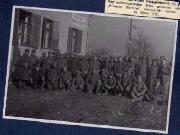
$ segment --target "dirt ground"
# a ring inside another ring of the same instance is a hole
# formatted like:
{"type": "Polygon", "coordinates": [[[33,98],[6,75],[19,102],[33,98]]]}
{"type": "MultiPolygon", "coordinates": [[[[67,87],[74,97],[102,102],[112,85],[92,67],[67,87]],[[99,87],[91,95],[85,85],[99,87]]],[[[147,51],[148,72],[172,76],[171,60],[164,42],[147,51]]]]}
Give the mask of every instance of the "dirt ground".
{"type": "Polygon", "coordinates": [[[84,93],[80,93],[61,91],[50,91],[46,90],[44,91],[38,90],[34,90],[30,88],[23,90],[19,90],[13,86],[9,84],[8,93],[6,111],[6,116],[16,116],[21,117],[36,118],[53,120],[68,121],[73,122],[94,124],[105,125],[117,126],[124,127],[139,128],[159,130],[165,130],[166,125],[167,105],[159,106],[160,105],[155,106],[152,114],[150,114],[151,109],[153,104],[144,101],[140,103],[133,103],[130,99],[126,97],[112,96],[102,96],[92,95],[84,93]]]}

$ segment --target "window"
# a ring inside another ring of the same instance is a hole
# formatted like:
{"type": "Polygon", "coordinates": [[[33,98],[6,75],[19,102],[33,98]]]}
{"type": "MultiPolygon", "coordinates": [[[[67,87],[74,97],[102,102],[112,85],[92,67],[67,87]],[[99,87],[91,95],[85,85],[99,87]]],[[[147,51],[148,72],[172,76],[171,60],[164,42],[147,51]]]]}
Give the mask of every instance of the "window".
{"type": "Polygon", "coordinates": [[[82,31],[74,28],[69,28],[68,42],[68,46],[67,49],[68,47],[68,52],[73,53],[73,54],[76,53],[80,53],[81,52],[82,38],[82,31]]]}
{"type": "Polygon", "coordinates": [[[30,42],[31,26],[31,13],[30,13],[26,11],[20,10],[19,16],[19,20],[18,35],[18,45],[26,46],[30,46],[30,42]]]}
{"type": "Polygon", "coordinates": [[[52,38],[51,34],[52,35],[53,21],[49,19],[45,18],[43,18],[43,24],[42,33],[41,48],[48,49],[52,49],[51,44],[51,36],[52,38]]]}

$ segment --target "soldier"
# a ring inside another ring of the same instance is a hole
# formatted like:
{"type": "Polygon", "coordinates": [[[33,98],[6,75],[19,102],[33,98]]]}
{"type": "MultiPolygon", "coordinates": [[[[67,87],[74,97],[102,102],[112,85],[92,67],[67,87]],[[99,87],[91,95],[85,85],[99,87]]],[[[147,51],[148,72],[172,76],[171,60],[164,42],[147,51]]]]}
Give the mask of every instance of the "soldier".
{"type": "Polygon", "coordinates": [[[122,74],[119,74],[116,78],[116,82],[115,95],[117,95],[121,96],[123,91],[122,80],[122,74]]]}
{"type": "Polygon", "coordinates": [[[168,64],[167,63],[166,59],[163,59],[161,62],[163,63],[159,66],[159,70],[158,73],[159,71],[159,76],[161,84],[163,87],[165,91],[166,99],[168,99],[168,93],[170,78],[170,72],[171,70],[168,64]]]}
{"type": "Polygon", "coordinates": [[[140,76],[138,76],[138,79],[135,85],[134,85],[130,94],[131,94],[132,101],[134,102],[135,101],[139,101],[143,100],[145,94],[147,90],[147,88],[144,82],[143,81],[142,77],[140,76]]]}
{"type": "Polygon", "coordinates": [[[60,72],[63,72],[64,68],[68,69],[67,68],[67,62],[63,55],[64,54],[58,54],[56,57],[57,67],[60,72]]]}
{"type": "Polygon", "coordinates": [[[100,71],[94,70],[92,71],[94,72],[89,71],[87,76],[85,80],[85,82],[86,88],[88,93],[91,94],[95,93],[97,90],[100,79],[99,73],[98,72],[100,71]]]}
{"type": "Polygon", "coordinates": [[[32,77],[31,75],[32,82],[31,85],[34,89],[39,88],[41,88],[42,79],[41,76],[42,78],[41,74],[42,76],[40,69],[40,63],[36,63],[32,68],[31,73],[32,77]]]}
{"type": "Polygon", "coordinates": [[[122,79],[122,86],[123,90],[122,88],[122,94],[128,95],[131,90],[132,84],[131,83],[131,79],[127,71],[125,71],[125,72],[122,79]]]}
{"type": "Polygon", "coordinates": [[[146,82],[147,74],[147,67],[145,58],[142,58],[140,63],[138,64],[136,76],[141,76],[144,82],[146,82]]]}
{"type": "Polygon", "coordinates": [[[159,100],[157,101],[162,101],[163,102],[165,98],[164,93],[165,95],[164,91],[165,92],[163,87],[162,86],[160,82],[160,79],[156,79],[152,89],[150,93],[149,91],[146,95],[146,99],[149,101],[157,102],[155,101],[159,100]]]}
{"type": "Polygon", "coordinates": [[[124,65],[122,56],[121,58],[120,56],[117,60],[117,62],[115,64],[115,73],[116,77],[122,76],[122,75],[124,71],[124,67],[125,69],[124,65]]]}
{"type": "Polygon", "coordinates": [[[51,90],[57,90],[58,89],[58,85],[59,73],[57,69],[57,64],[58,63],[54,62],[53,63],[49,69],[47,73],[47,83],[46,81],[48,89],[51,90]]]}
{"type": "Polygon", "coordinates": [[[71,90],[73,91],[82,92],[84,89],[84,81],[82,75],[81,77],[81,72],[79,71],[77,71],[75,76],[72,80],[71,90]]]}
{"type": "Polygon", "coordinates": [[[70,71],[67,71],[67,67],[64,67],[63,73],[62,71],[60,78],[59,79],[59,88],[62,89],[66,89],[64,90],[69,91],[71,86],[72,76],[70,71]]]}
{"type": "Polygon", "coordinates": [[[148,69],[148,77],[147,81],[148,87],[150,91],[152,90],[154,85],[157,78],[158,70],[158,68],[156,64],[156,62],[153,58],[152,63],[152,64],[148,69]]]}
{"type": "Polygon", "coordinates": [[[116,80],[113,74],[113,72],[112,72],[110,73],[109,74],[109,75],[106,81],[105,86],[107,90],[110,95],[114,95],[115,93],[116,84],[116,80]]]}
{"type": "Polygon", "coordinates": [[[18,67],[16,73],[17,71],[17,77],[19,77],[19,85],[18,83],[19,88],[27,88],[25,87],[30,85],[30,73],[31,73],[29,61],[29,49],[25,49],[25,52],[24,53],[20,58],[18,62],[18,67]]]}
{"type": "Polygon", "coordinates": [[[96,70],[99,71],[100,69],[100,63],[96,56],[95,56],[91,59],[90,64],[89,70],[94,71],[92,70],[96,70]]]}
{"type": "Polygon", "coordinates": [[[29,60],[31,68],[31,70],[36,63],[37,63],[38,59],[37,55],[36,54],[36,50],[34,50],[36,49],[32,50],[30,56],[29,55],[29,60]]]}
{"type": "Polygon", "coordinates": [[[15,70],[17,66],[17,64],[20,58],[20,50],[18,46],[14,46],[13,51],[13,58],[10,70],[10,82],[11,80],[14,84],[16,82],[17,78],[18,77],[14,74],[15,72],[15,70]]]}
{"type": "Polygon", "coordinates": [[[106,70],[102,70],[100,74],[100,80],[98,81],[96,93],[98,95],[107,95],[108,93],[107,89],[106,88],[107,83],[106,85],[107,81],[107,74],[106,70]]]}
{"type": "Polygon", "coordinates": [[[109,62],[108,63],[108,72],[110,73],[115,71],[115,65],[113,59],[114,58],[110,58],[109,62]]]}

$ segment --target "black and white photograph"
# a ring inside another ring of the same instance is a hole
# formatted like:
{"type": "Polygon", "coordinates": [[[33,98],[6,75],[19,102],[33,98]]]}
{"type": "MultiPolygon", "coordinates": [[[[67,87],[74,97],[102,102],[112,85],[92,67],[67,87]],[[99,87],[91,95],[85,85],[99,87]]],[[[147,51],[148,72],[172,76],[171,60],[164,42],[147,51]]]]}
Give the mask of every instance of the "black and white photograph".
{"type": "Polygon", "coordinates": [[[34,121],[71,125],[77,125],[91,127],[132,130],[150,132],[168,133],[169,120],[174,71],[176,46],[177,27],[178,23],[174,20],[145,17],[137,17],[113,14],[96,13],[64,10],[14,6],[12,15],[11,34],[9,44],[9,49],[6,82],[6,91],[4,99],[4,107],[3,118],[10,119],[34,121]]]}

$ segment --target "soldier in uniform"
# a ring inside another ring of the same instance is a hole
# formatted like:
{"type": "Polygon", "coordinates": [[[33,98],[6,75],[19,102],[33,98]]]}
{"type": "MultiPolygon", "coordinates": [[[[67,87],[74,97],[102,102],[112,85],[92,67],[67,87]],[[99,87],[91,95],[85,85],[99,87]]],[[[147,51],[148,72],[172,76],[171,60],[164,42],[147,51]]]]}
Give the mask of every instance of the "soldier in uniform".
{"type": "Polygon", "coordinates": [[[146,82],[147,76],[147,66],[145,58],[142,58],[140,63],[138,64],[136,76],[141,76],[144,82],[146,82]]]}
{"type": "Polygon", "coordinates": [[[81,77],[81,72],[79,71],[77,71],[75,76],[72,80],[71,89],[73,91],[82,92],[84,89],[84,81],[82,75],[81,77]]]}
{"type": "Polygon", "coordinates": [[[122,56],[121,58],[120,56],[117,60],[117,62],[115,64],[115,73],[116,77],[122,76],[122,75],[124,71],[124,67],[125,69],[124,65],[122,56]]]}
{"type": "Polygon", "coordinates": [[[156,79],[153,86],[151,87],[153,87],[151,91],[151,94],[149,91],[146,95],[146,99],[149,101],[156,102],[158,99],[158,101],[162,101],[163,102],[165,98],[164,93],[165,92],[163,87],[162,86],[160,82],[160,79],[156,79]]]}
{"type": "Polygon", "coordinates": [[[153,58],[152,63],[152,64],[148,69],[148,75],[147,82],[149,90],[148,91],[154,90],[153,89],[154,85],[157,78],[158,72],[158,68],[156,64],[156,62],[153,58]]]}
{"type": "Polygon", "coordinates": [[[95,70],[92,71],[94,72],[89,71],[87,76],[85,80],[85,84],[87,91],[87,93],[91,94],[96,93],[98,86],[98,84],[100,80],[99,71],[95,70]]]}
{"type": "Polygon", "coordinates": [[[32,81],[31,85],[34,89],[41,88],[42,80],[42,72],[41,74],[42,71],[40,66],[41,66],[40,62],[36,63],[32,68],[31,72],[32,78],[31,76],[32,81]]]}
{"type": "Polygon", "coordinates": [[[91,60],[90,65],[89,69],[90,67],[89,71],[90,69],[93,73],[93,70],[95,70],[99,71],[100,69],[100,63],[96,56],[94,56],[91,60]]]}
{"type": "Polygon", "coordinates": [[[108,77],[107,78],[105,85],[105,87],[110,95],[114,95],[115,93],[116,83],[116,79],[113,74],[113,72],[110,72],[108,77]]]}
{"type": "Polygon", "coordinates": [[[25,87],[30,85],[30,73],[31,73],[29,61],[29,49],[25,49],[25,52],[24,53],[20,58],[18,62],[18,67],[16,73],[17,71],[17,77],[19,77],[19,85],[18,83],[19,88],[27,88],[25,87]]]}
{"type": "Polygon", "coordinates": [[[116,82],[115,95],[117,95],[121,96],[123,91],[122,80],[122,74],[119,74],[116,78],[116,82]]]}
{"type": "Polygon", "coordinates": [[[131,94],[132,101],[140,101],[144,99],[144,96],[147,90],[147,88],[144,82],[143,81],[142,77],[140,76],[138,76],[138,79],[135,85],[134,85],[130,94],[131,94]]]}
{"type": "Polygon", "coordinates": [[[166,99],[168,99],[168,92],[169,94],[168,90],[169,92],[168,88],[169,89],[170,75],[171,70],[168,64],[167,63],[166,59],[163,59],[161,62],[163,63],[159,66],[159,70],[158,73],[159,71],[159,76],[161,84],[163,87],[165,91],[166,99]]]}
{"type": "Polygon", "coordinates": [[[36,49],[32,50],[30,56],[29,55],[29,60],[31,68],[33,68],[33,66],[37,63],[38,59],[37,55],[36,54],[36,50],[34,50],[36,49]]]}
{"type": "Polygon", "coordinates": [[[110,58],[109,62],[108,63],[108,72],[110,73],[115,71],[115,65],[113,59],[114,58],[110,58]]]}
{"type": "Polygon", "coordinates": [[[98,95],[107,95],[108,94],[108,90],[106,88],[107,83],[106,85],[107,82],[107,76],[108,78],[106,70],[103,69],[100,73],[100,80],[98,81],[96,93],[98,95]]]}
{"type": "Polygon", "coordinates": [[[131,79],[128,73],[128,71],[125,71],[123,76],[122,79],[122,94],[128,95],[131,90],[132,84],[131,79]]]}
{"type": "Polygon", "coordinates": [[[57,90],[58,88],[59,73],[57,68],[57,64],[58,63],[54,62],[53,63],[49,69],[47,73],[47,83],[46,81],[48,89],[51,90],[57,90]]]}
{"type": "Polygon", "coordinates": [[[63,90],[69,91],[71,87],[72,77],[71,72],[69,71],[67,71],[67,67],[64,67],[63,73],[62,71],[60,78],[59,79],[59,88],[61,89],[65,89],[63,90]]]}

